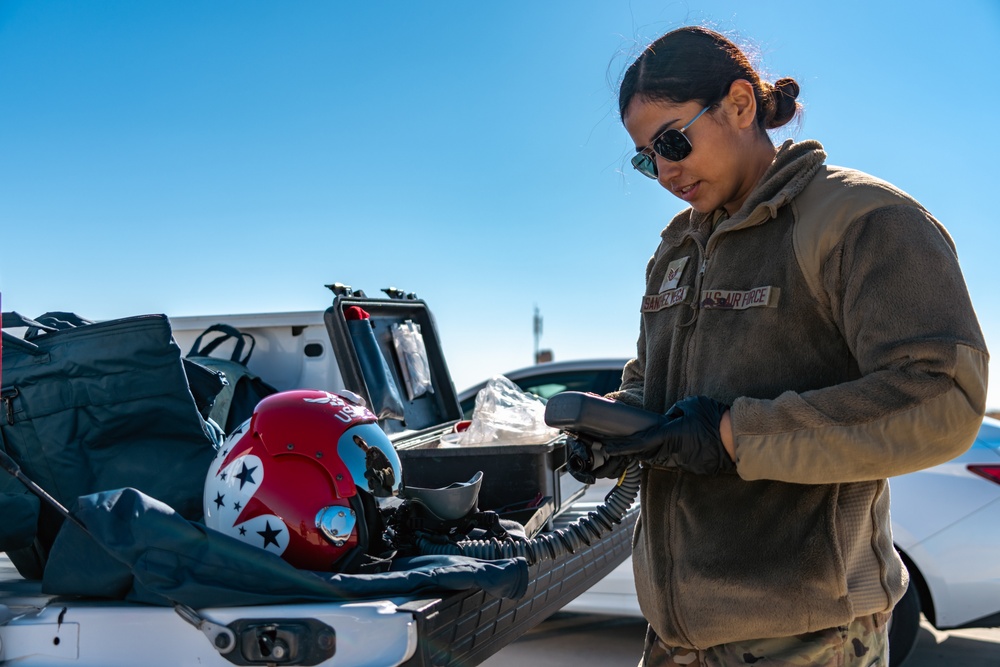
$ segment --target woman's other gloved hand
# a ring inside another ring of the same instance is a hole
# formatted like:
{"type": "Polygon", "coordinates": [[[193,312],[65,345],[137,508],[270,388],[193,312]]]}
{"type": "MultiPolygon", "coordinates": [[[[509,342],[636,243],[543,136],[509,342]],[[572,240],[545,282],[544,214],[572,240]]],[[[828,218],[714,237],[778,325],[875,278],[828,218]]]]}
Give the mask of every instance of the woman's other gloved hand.
{"type": "Polygon", "coordinates": [[[697,474],[716,474],[720,472],[735,470],[735,463],[724,448],[720,432],[720,422],[730,406],[704,396],[696,396],[686,398],[674,404],[662,418],[660,424],[625,438],[604,440],[603,453],[612,460],[622,457],[632,457],[658,467],[674,467],[697,474]]]}
{"type": "Polygon", "coordinates": [[[597,478],[609,478],[616,479],[620,477],[632,461],[632,457],[624,456],[607,457],[603,452],[603,446],[599,443],[591,443],[569,436],[567,442],[569,453],[568,469],[571,475],[580,482],[587,484],[594,484],[597,478]]]}

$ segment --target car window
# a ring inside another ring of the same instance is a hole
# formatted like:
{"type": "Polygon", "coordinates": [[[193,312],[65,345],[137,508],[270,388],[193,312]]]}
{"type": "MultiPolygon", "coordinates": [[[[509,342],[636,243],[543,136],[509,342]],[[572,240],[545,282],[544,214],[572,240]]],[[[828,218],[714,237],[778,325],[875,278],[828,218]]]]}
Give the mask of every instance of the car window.
{"type": "Polygon", "coordinates": [[[566,386],[560,383],[550,383],[546,384],[533,384],[526,387],[522,387],[526,392],[546,400],[556,394],[566,390],[566,386]]]}
{"type": "Polygon", "coordinates": [[[540,375],[534,377],[513,381],[525,391],[546,400],[555,394],[565,391],[601,392],[605,384],[602,371],[596,370],[592,371],[569,371],[540,375]]]}
{"type": "Polygon", "coordinates": [[[603,385],[601,389],[594,392],[603,395],[617,390],[621,387],[622,379],[622,369],[616,370],[607,370],[602,373],[602,381],[603,385]]]}

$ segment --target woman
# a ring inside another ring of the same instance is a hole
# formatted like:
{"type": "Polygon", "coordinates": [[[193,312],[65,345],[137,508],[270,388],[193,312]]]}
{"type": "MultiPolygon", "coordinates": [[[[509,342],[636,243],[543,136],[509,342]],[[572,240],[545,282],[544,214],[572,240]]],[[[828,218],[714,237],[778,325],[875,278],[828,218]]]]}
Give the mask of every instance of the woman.
{"type": "Polygon", "coordinates": [[[615,473],[629,458],[642,461],[641,516],[634,538],[633,560],[639,603],[649,624],[642,665],[703,664],[888,665],[886,619],[906,588],[908,575],[891,543],[888,478],[947,461],[971,445],[984,414],[988,355],[949,235],[921,205],[897,188],[860,172],[826,165],[822,146],[814,140],[773,146],[766,131],[784,125],[798,113],[798,86],[792,78],[764,83],[741,51],[724,36],[697,26],[668,32],[647,48],[626,71],[619,96],[621,118],[637,149],[632,166],[690,205],[669,223],[647,268],[637,355],[625,368],[621,389],[610,397],[663,414],[662,426],[604,446],[611,459],[602,472],[615,473]]]}

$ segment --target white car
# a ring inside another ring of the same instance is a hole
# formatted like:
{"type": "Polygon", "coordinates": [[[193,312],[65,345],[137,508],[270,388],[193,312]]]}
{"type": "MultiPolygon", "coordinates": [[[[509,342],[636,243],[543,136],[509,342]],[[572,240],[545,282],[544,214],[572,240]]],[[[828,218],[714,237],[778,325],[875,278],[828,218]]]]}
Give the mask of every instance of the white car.
{"type": "MultiPolygon", "coordinates": [[[[891,667],[902,665],[917,639],[921,612],[935,628],[1000,627],[1000,421],[986,417],[975,442],[968,451],[947,463],[890,479],[892,529],[895,544],[911,574],[911,586],[894,611],[890,631],[891,667]]],[[[617,388],[626,359],[604,359],[541,364],[511,372],[506,376],[523,389],[546,399],[564,390],[588,391],[604,394],[617,388]]],[[[630,559],[563,609],[578,612],[640,616],[630,559]]],[[[458,394],[464,409],[471,410],[479,386],[458,394]]],[[[596,499],[600,499],[613,482],[604,479],[587,491],[596,499]]]]}

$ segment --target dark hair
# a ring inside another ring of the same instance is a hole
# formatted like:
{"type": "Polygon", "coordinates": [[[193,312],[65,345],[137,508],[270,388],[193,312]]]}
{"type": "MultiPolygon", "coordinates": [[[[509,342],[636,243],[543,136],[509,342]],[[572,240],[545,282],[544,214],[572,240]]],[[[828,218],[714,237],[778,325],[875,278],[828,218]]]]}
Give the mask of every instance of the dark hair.
{"type": "Polygon", "coordinates": [[[760,76],[741,49],[723,35],[703,27],[689,26],[666,33],[647,47],[625,72],[619,91],[619,111],[623,121],[628,104],[636,97],[651,101],[665,101],[680,103],[696,100],[707,106],[714,106],[727,95],[733,82],[741,78],[751,83],[757,103],[756,122],[761,131],[780,127],[792,119],[801,106],[795,101],[799,93],[798,83],[792,78],[780,78],[773,85],[761,80],[760,76]]]}

